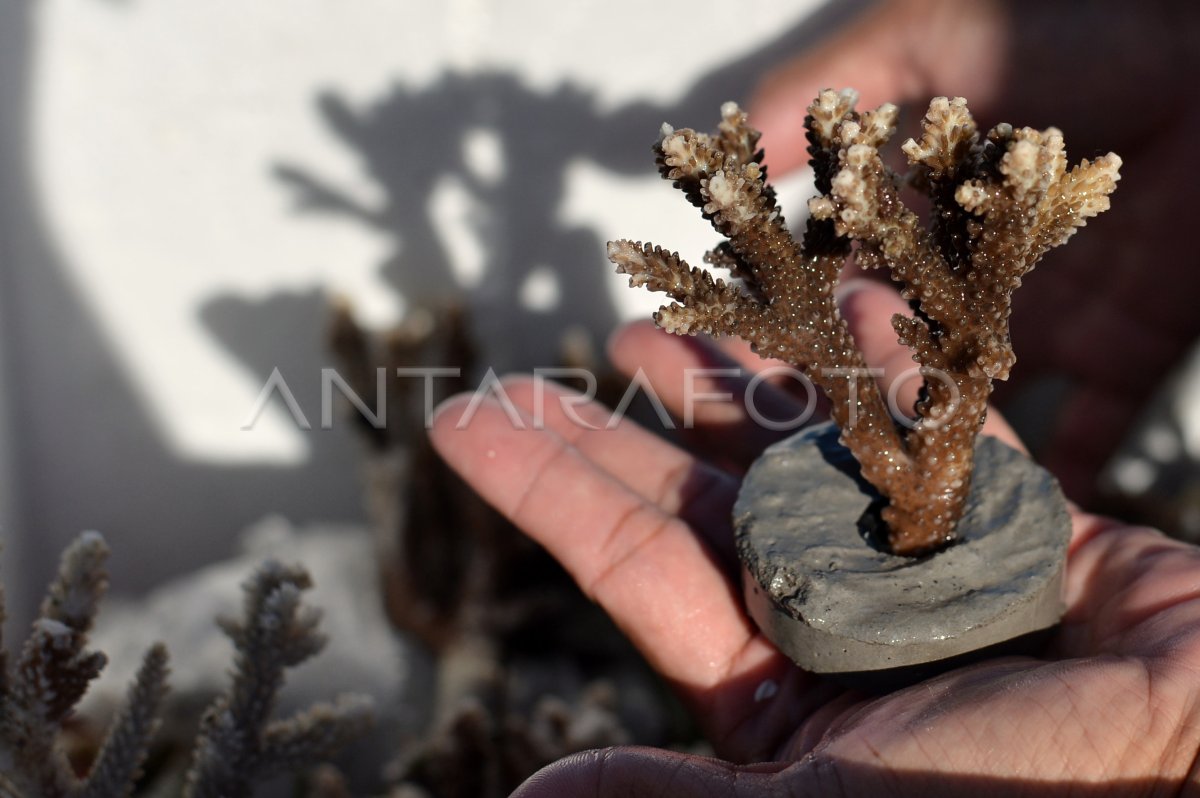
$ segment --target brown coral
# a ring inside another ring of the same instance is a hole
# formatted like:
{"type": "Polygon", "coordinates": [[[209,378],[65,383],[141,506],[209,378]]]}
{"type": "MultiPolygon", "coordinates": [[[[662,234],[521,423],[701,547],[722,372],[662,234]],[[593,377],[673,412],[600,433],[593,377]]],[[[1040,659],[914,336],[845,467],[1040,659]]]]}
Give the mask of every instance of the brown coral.
{"type": "Polygon", "coordinates": [[[736,104],[726,103],[715,135],[665,127],[656,148],[660,169],[727,239],[705,257],[711,265],[728,269],[739,283],[722,281],[655,246],[627,241],[610,242],[609,257],[632,283],[667,293],[677,301],[655,313],[655,321],[670,333],[740,335],[761,354],[794,362],[829,396],[842,441],[861,463],[863,476],[890,501],[883,512],[894,553],[921,554],[951,541],[969,489],[975,438],[985,414],[992,379],[1006,379],[1015,360],[1008,335],[1011,293],[1047,250],[1065,242],[1087,219],[1107,209],[1121,161],[1112,153],[1067,170],[1062,133],[999,125],[981,137],[963,99],[934,98],[924,119],[922,137],[902,145],[913,169],[912,182],[928,194],[933,205],[928,228],[899,198],[900,179],[883,163],[878,150],[894,133],[895,105],[857,113],[855,92],[825,90],[810,107],[806,125],[817,190],[801,243],[792,237],[777,206],[757,148],[758,135],[736,104]],[[895,422],[874,380],[857,380],[870,372],[834,302],[833,289],[854,240],[857,262],[865,268],[887,268],[915,310],[912,317],[897,315],[891,320],[901,342],[911,348],[925,381],[912,426],[895,422]]]}

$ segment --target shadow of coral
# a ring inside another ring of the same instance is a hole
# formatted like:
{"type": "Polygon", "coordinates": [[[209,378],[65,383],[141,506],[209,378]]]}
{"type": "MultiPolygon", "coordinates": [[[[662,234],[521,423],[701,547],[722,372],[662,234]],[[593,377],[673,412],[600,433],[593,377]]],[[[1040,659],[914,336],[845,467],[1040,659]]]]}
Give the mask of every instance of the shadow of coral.
{"type": "MultiPolygon", "coordinates": [[[[36,5],[15,3],[0,5],[0,162],[11,179],[0,182],[4,259],[0,275],[0,320],[9,422],[4,565],[10,588],[11,622],[23,625],[33,614],[24,596],[41,586],[62,546],[82,528],[101,528],[114,546],[141,554],[114,564],[112,579],[123,591],[137,592],[227,553],[241,530],[271,511],[283,511],[296,523],[363,516],[355,443],[343,429],[313,434],[311,456],[300,465],[220,464],[191,461],[171,449],[151,418],[141,392],[106,338],[94,313],[69,279],[61,251],[47,226],[29,167],[32,66],[37,42],[36,5]]],[[[394,237],[393,257],[381,267],[393,285],[418,297],[453,295],[474,312],[473,325],[482,339],[502,341],[507,352],[496,366],[528,364],[553,341],[556,328],[580,324],[602,337],[615,315],[599,286],[608,268],[596,233],[557,220],[567,163],[580,155],[618,172],[643,173],[648,136],[665,118],[706,125],[720,101],[745,96],[764,69],[806,46],[866,4],[834,3],[745,58],[716,67],[675,104],[636,103],[604,113],[587,93],[572,87],[541,95],[508,74],[447,75],[423,90],[399,88],[383,93],[369,110],[356,116],[343,98],[330,94],[317,101],[321,113],[346,144],[357,151],[387,195],[382,211],[373,214],[351,205],[337,208],[336,194],[307,193],[321,182],[300,165],[277,166],[277,174],[317,209],[341,213],[394,237]],[[496,244],[486,252],[488,273],[471,292],[461,292],[452,279],[448,257],[432,228],[424,205],[432,179],[453,174],[492,216],[480,234],[496,244]],[[457,163],[463,133],[481,126],[493,129],[509,155],[509,171],[497,183],[481,184],[457,163]],[[533,264],[558,269],[564,310],[538,315],[511,314],[515,292],[533,264]],[[396,145],[407,136],[426,151],[396,145]]],[[[215,297],[202,311],[202,320],[234,358],[264,380],[280,364],[305,410],[312,406],[324,357],[321,340],[326,309],[316,293],[283,294],[258,302],[231,295],[215,297]]],[[[171,378],[192,379],[185,367],[171,378]]]]}

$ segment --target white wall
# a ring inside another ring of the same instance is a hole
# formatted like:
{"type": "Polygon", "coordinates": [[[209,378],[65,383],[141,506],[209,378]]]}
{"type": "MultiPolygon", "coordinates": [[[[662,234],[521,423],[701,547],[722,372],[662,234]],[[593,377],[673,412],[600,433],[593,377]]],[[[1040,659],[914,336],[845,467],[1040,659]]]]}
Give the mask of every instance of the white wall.
{"type": "Polygon", "coordinates": [[[1,499],[6,566],[41,584],[62,544],[82,528],[100,528],[114,545],[114,587],[135,591],[225,553],[240,528],[273,510],[299,521],[360,519],[356,442],[347,429],[303,432],[275,402],[251,432],[241,428],[268,373],[278,365],[311,417],[316,417],[323,306],[330,292],[343,293],[376,325],[394,321],[409,303],[452,295],[467,303],[498,368],[545,364],[555,332],[577,320],[599,335],[618,318],[641,314],[658,302],[632,294],[603,261],[603,241],[616,236],[651,237],[697,256],[714,237],[655,174],[649,148],[661,122],[710,127],[723,99],[746,99],[757,75],[861,3],[839,3],[807,20],[819,1],[649,4],[636,0],[507,3],[469,0],[417,4],[379,0],[290,0],[286,3],[160,0],[4,0],[0,7],[0,159],[11,176],[0,189],[0,313],[9,435],[0,427],[2,488],[1,499]],[[300,207],[302,195],[324,208],[300,207]]]}

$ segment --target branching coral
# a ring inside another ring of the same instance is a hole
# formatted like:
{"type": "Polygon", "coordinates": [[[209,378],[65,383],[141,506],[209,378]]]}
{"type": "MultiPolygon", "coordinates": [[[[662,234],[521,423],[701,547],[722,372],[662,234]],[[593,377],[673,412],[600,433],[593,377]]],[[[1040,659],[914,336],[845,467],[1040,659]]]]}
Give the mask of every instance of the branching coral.
{"type": "MultiPolygon", "coordinates": [[[[59,742],[61,728],[107,660],[103,653],[86,650],[87,640],[108,581],[104,566],[109,550],[102,537],[95,532],[82,534],[66,551],[15,668],[11,668],[0,650],[0,796],[7,798],[118,798],[131,795],[155,731],[166,691],[167,651],[160,643],[149,647],[123,707],[117,715],[86,776],[80,779],[59,742]]],[[[308,767],[366,729],[371,715],[367,699],[346,697],[333,704],[318,704],[286,721],[268,721],[285,669],[317,653],[325,641],[315,629],[320,614],[300,604],[299,593],[309,582],[305,571],[267,562],[246,585],[246,619],[224,624],[237,649],[232,687],[209,709],[201,728],[187,790],[189,796],[247,796],[253,783],[279,770],[308,767]]]]}
{"type": "Polygon", "coordinates": [[[889,500],[883,511],[894,553],[921,554],[951,541],[969,490],[975,438],[985,415],[992,379],[1006,379],[1015,360],[1008,335],[1011,294],[1046,251],[1065,242],[1088,219],[1107,209],[1121,161],[1112,153],[1067,169],[1062,133],[999,125],[981,137],[963,99],[934,98],[924,119],[922,137],[902,145],[913,169],[912,183],[931,197],[929,228],[900,199],[901,180],[884,164],[878,149],[893,135],[897,109],[889,104],[861,113],[854,110],[855,92],[824,90],[810,107],[806,127],[817,191],[801,242],[795,241],[779,211],[757,145],[759,135],[734,103],[725,104],[716,134],[665,128],[655,148],[660,169],[727,239],[705,257],[709,264],[729,270],[738,283],[716,279],[659,247],[628,241],[610,242],[609,257],[634,285],[665,292],[677,301],[656,313],[655,321],[670,333],[740,335],[761,354],[794,362],[828,395],[845,446],[857,457],[864,477],[889,500]],[[838,309],[832,292],[855,240],[859,266],[887,269],[915,313],[891,319],[901,342],[912,348],[925,383],[911,426],[895,421],[875,381],[858,379],[870,373],[838,309]]]}
{"type": "Polygon", "coordinates": [[[185,794],[189,798],[212,798],[249,795],[251,786],[258,780],[318,761],[365,731],[371,723],[370,699],[347,695],[330,704],[320,703],[289,719],[273,721],[269,720],[285,670],[313,657],[326,643],[317,629],[321,613],[300,603],[300,592],[309,586],[309,577],[303,569],[268,561],[245,583],[244,617],[240,621],[224,620],[222,626],[233,641],[236,651],[232,683],[228,693],[217,700],[203,718],[185,794]]]}
{"type": "Polygon", "coordinates": [[[161,644],[150,648],[129,693],[126,707],[117,717],[89,774],[82,780],[77,777],[58,741],[60,727],[107,661],[103,653],[86,650],[87,637],[108,582],[103,566],[109,551],[99,534],[85,533],[64,552],[57,577],[51,585],[15,669],[10,671],[0,651],[0,793],[17,796],[105,798],[130,795],[155,727],[165,686],[167,655],[161,644]]]}

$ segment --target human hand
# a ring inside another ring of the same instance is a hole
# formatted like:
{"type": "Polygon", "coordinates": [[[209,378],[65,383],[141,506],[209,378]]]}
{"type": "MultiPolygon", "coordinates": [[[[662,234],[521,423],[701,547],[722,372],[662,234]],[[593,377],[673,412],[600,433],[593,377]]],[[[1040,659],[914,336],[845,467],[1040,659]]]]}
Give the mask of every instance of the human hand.
{"type": "MultiPolygon", "coordinates": [[[[1067,613],[1044,658],[1007,657],[963,668],[890,695],[871,698],[796,668],[763,637],[742,609],[729,520],[739,480],[627,421],[605,430],[611,412],[550,383],[544,386],[544,429],[534,429],[537,384],[519,377],[503,384],[525,429],[517,429],[503,404],[492,397],[458,430],[468,398],[451,399],[437,414],[431,438],[439,451],[486,499],[550,551],[617,623],[691,707],[722,760],[642,748],[616,748],[569,757],[537,774],[517,793],[522,796],[601,795],[874,795],[1051,794],[1118,795],[1200,789],[1196,760],[1200,739],[1200,550],[1157,534],[1074,511],[1066,590],[1067,613]]],[[[612,359],[627,373],[641,366],[666,405],[681,414],[685,399],[683,369],[756,365],[743,347],[727,351],[697,340],[676,338],[640,323],[622,331],[611,346],[612,359]]],[[[885,384],[906,366],[886,320],[904,305],[887,287],[860,280],[845,292],[846,311],[869,362],[886,367],[885,384]]],[[[727,442],[746,460],[756,453],[737,441],[765,442],[763,432],[736,402],[695,405],[695,432],[727,442]]],[[[802,410],[789,395],[767,383],[759,386],[758,406],[797,414],[802,410]]],[[[727,378],[719,386],[697,379],[692,395],[739,388],[727,378]]],[[[988,431],[1013,440],[1001,421],[993,417],[988,431]]]]}
{"type": "Polygon", "coordinates": [[[1172,0],[1073,2],[1067,0],[890,0],[877,4],[842,31],[765,77],[750,107],[750,122],[762,130],[767,162],[776,175],[799,166],[806,158],[803,125],[805,110],[820,88],[851,86],[860,90],[860,108],[870,108],[886,101],[923,105],[933,95],[965,96],[983,128],[1000,121],[1062,129],[1076,159],[1116,150],[1125,162],[1112,210],[1064,248],[1051,253],[1015,295],[1012,334],[1019,361],[1010,385],[997,384],[996,400],[1001,406],[1035,381],[1049,377],[1060,385],[1058,408],[1038,408],[1049,422],[1050,436],[1039,444],[1038,459],[1059,477],[1068,495],[1084,503],[1091,497],[1096,476],[1154,389],[1200,333],[1200,316],[1193,308],[1200,281],[1187,233],[1169,220],[1192,218],[1200,208],[1190,177],[1200,165],[1200,154],[1189,140],[1200,119],[1200,107],[1179,100],[1190,94],[1200,52],[1192,43],[1200,33],[1200,5],[1172,0]]]}

